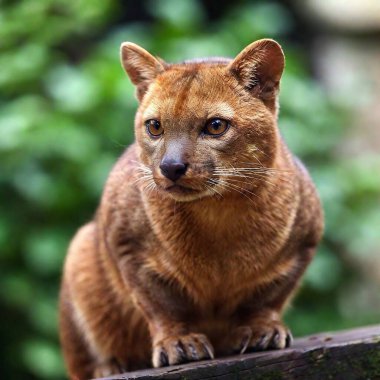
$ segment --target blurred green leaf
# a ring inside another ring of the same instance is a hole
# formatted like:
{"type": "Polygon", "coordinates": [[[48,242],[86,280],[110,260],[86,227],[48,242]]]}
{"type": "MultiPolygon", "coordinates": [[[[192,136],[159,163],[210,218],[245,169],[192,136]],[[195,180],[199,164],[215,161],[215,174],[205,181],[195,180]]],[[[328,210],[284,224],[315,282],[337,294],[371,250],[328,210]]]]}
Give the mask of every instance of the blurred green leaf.
{"type": "Polygon", "coordinates": [[[336,287],[340,283],[341,279],[341,265],[336,255],[326,247],[327,246],[322,245],[319,250],[317,255],[315,256],[310,265],[307,269],[304,280],[305,284],[322,292],[327,292],[336,287]]]}
{"type": "Polygon", "coordinates": [[[30,270],[39,275],[45,275],[50,274],[58,275],[60,274],[63,262],[63,254],[67,245],[67,236],[63,235],[58,229],[46,228],[45,231],[39,231],[38,234],[32,234],[25,239],[24,248],[24,258],[30,270]]]}
{"type": "Polygon", "coordinates": [[[49,342],[41,340],[34,340],[25,342],[22,353],[23,360],[30,371],[40,378],[56,378],[62,376],[64,373],[64,369],[60,353],[56,346],[49,343],[49,342]]]}
{"type": "Polygon", "coordinates": [[[31,323],[40,333],[51,337],[55,337],[57,332],[58,322],[57,300],[54,298],[46,298],[35,299],[34,302],[33,308],[30,308],[29,312],[29,316],[31,323]]]}
{"type": "Polygon", "coordinates": [[[6,273],[1,279],[1,288],[0,292],[2,300],[13,306],[27,308],[30,302],[33,298],[33,283],[30,278],[30,276],[25,273],[21,273],[15,270],[11,273],[6,273]]]}
{"type": "Polygon", "coordinates": [[[204,21],[204,17],[203,10],[198,1],[194,0],[184,0],[180,1],[172,0],[165,0],[157,1],[151,0],[148,8],[153,15],[160,21],[169,25],[171,25],[181,30],[194,29],[204,21]]]}

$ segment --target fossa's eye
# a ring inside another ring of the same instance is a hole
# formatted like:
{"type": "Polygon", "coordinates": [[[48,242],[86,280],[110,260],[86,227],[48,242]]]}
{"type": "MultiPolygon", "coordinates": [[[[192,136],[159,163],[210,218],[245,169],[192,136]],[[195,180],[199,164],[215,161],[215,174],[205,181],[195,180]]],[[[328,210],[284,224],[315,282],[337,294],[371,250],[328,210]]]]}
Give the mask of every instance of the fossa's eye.
{"type": "Polygon", "coordinates": [[[213,118],[215,119],[210,119],[206,124],[203,130],[203,133],[210,136],[217,137],[222,135],[228,130],[230,125],[228,121],[224,120],[225,119],[213,118]]]}
{"type": "Polygon", "coordinates": [[[153,137],[158,137],[162,135],[164,131],[164,130],[161,124],[158,120],[154,119],[150,119],[146,121],[145,124],[148,134],[152,136],[153,137]]]}

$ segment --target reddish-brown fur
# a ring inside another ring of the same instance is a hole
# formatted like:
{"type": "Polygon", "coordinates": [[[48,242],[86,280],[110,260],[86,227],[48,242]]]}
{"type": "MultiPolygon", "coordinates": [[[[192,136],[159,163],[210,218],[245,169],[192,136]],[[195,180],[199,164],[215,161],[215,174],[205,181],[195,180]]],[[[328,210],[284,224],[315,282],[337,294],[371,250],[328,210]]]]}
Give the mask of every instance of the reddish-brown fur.
{"type": "Polygon", "coordinates": [[[168,365],[238,352],[284,347],[290,343],[290,333],[281,321],[281,314],[313,254],[322,234],[323,220],[318,196],[306,169],[288,150],[277,129],[277,95],[285,60],[280,46],[272,40],[261,40],[250,45],[233,60],[216,59],[192,61],[171,65],[155,58],[138,46],[130,43],[122,44],[122,64],[136,87],[140,102],[135,121],[136,142],[122,155],[110,174],[95,219],[79,230],[72,242],[66,260],[61,292],[60,331],[62,346],[70,378],[78,380],[146,367],[168,365]],[[169,155],[188,163],[188,170],[175,184],[160,173],[160,160],[169,155]],[[220,137],[211,137],[202,132],[207,120],[218,117],[229,121],[231,127],[220,137]],[[148,135],[144,122],[149,119],[159,119],[165,134],[155,139],[148,135]]]}

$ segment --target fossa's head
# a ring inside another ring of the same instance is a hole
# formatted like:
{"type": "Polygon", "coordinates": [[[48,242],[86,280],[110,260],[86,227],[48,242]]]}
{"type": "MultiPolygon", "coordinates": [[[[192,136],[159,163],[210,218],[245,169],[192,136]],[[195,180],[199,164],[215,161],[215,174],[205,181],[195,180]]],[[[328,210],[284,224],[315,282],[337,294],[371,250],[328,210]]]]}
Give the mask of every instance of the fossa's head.
{"type": "Polygon", "coordinates": [[[140,103],[135,122],[135,131],[141,162],[141,177],[146,189],[155,189],[179,201],[188,201],[207,196],[218,196],[229,192],[246,193],[254,187],[262,185],[266,170],[273,162],[278,142],[277,120],[277,99],[280,79],[284,68],[284,56],[280,45],[274,41],[266,39],[254,42],[247,47],[234,59],[214,58],[189,61],[179,64],[168,64],[154,57],[144,49],[132,43],[123,43],[121,47],[121,58],[123,67],[136,87],[137,97],[140,103]]]}

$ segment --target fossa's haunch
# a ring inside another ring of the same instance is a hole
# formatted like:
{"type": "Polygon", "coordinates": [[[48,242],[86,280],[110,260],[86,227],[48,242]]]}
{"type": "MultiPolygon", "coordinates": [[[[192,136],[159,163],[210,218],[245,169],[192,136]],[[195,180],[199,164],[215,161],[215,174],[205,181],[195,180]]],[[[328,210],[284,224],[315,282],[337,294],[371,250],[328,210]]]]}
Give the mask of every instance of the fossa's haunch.
{"type": "Polygon", "coordinates": [[[233,59],[200,59],[169,65],[133,43],[124,43],[121,47],[122,66],[135,86],[139,105],[135,119],[135,141],[123,154],[110,173],[95,218],[80,229],[72,241],[65,264],[60,303],[60,336],[70,379],[80,380],[152,366],[159,367],[236,353],[287,347],[291,342],[291,334],[281,320],[281,316],[316,248],[323,231],[323,218],[320,203],[313,184],[305,168],[291,153],[281,137],[277,126],[279,85],[284,66],[284,53],[276,41],[266,39],[252,43],[233,59]]]}

